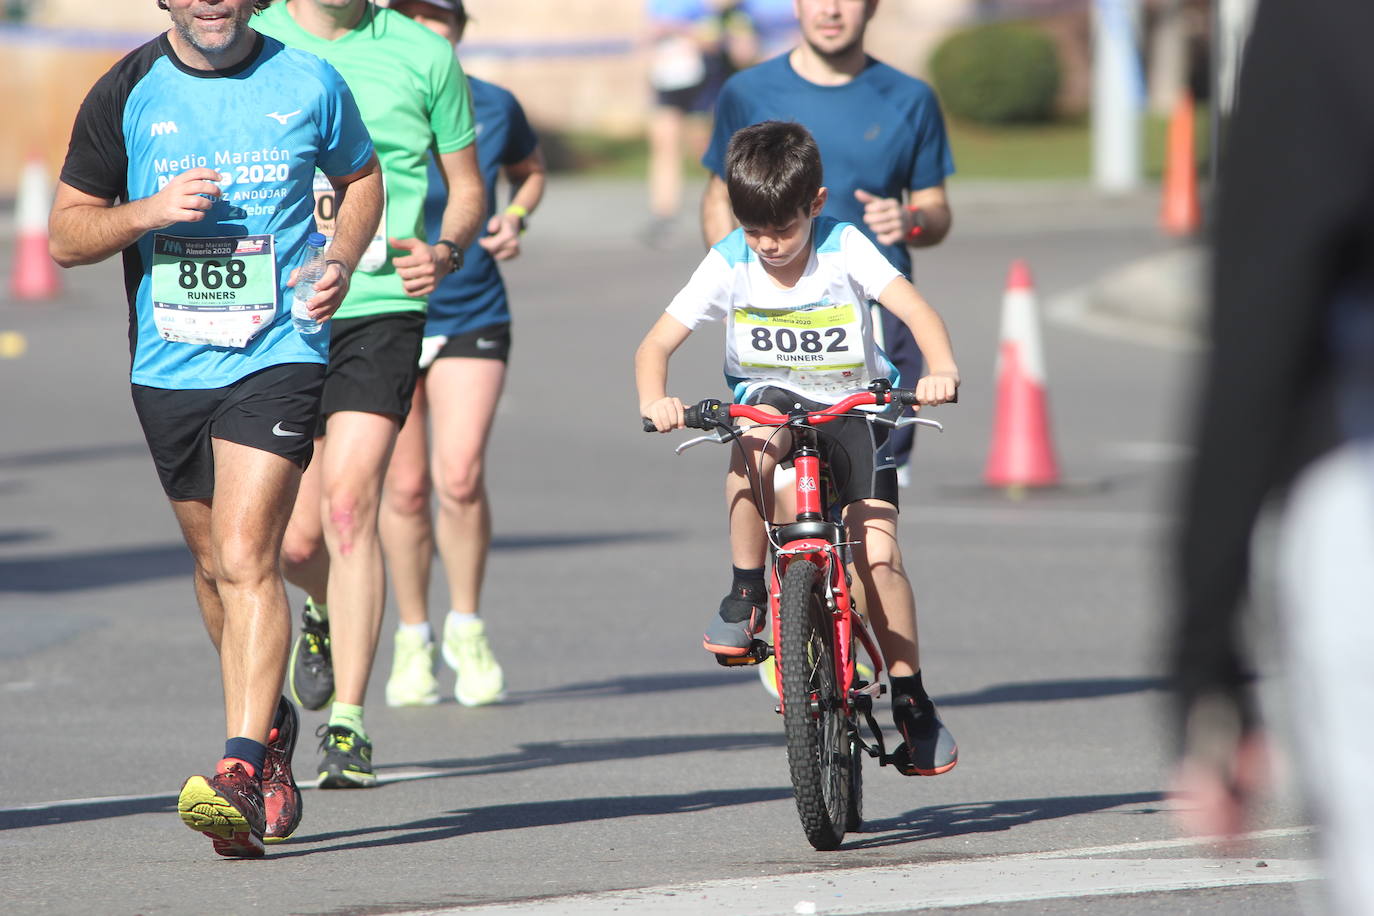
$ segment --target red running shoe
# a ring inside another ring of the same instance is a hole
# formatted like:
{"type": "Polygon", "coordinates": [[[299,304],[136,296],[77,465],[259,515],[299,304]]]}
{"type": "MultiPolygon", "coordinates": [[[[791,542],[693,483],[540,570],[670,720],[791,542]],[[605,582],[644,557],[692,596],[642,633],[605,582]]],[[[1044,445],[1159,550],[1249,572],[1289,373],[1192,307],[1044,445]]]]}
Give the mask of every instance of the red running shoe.
{"type": "Polygon", "coordinates": [[[233,762],[209,778],[198,775],[190,777],[183,786],[178,801],[178,812],[185,825],[211,838],[216,853],[228,857],[260,857],[264,855],[263,836],[265,820],[262,795],[258,780],[239,762],[233,762]]]}
{"type": "Polygon", "coordinates": [[[267,744],[267,752],[261,779],[261,789],[265,812],[266,826],[263,836],[264,843],[277,843],[286,840],[294,833],[302,818],[303,801],[292,772],[292,762],[299,730],[299,716],[293,704],[284,696],[279,699],[279,703],[267,744]]]}

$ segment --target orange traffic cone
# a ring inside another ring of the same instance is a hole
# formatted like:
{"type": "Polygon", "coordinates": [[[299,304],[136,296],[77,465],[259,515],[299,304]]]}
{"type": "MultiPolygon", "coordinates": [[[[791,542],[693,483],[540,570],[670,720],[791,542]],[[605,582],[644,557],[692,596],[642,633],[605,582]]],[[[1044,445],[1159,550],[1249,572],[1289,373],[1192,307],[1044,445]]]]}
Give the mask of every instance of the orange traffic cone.
{"type": "Polygon", "coordinates": [[[1170,236],[1186,236],[1195,234],[1200,227],[1201,219],[1197,183],[1195,152],[1195,123],[1194,102],[1190,93],[1185,90],[1180,96],[1169,122],[1160,220],[1162,230],[1170,236]]]}
{"type": "Polygon", "coordinates": [[[996,385],[997,395],[993,436],[984,473],[985,484],[1018,493],[1025,488],[1054,486],[1060,483],[1059,470],[1050,434],[1044,370],[1035,297],[1030,271],[1025,261],[1018,259],[1011,264],[1004,296],[996,385]]]}
{"type": "Polygon", "coordinates": [[[60,287],[56,265],[48,252],[48,214],[53,198],[44,163],[35,155],[30,157],[21,174],[17,203],[15,252],[11,280],[11,292],[17,299],[32,300],[50,299],[56,296],[60,287]]]}

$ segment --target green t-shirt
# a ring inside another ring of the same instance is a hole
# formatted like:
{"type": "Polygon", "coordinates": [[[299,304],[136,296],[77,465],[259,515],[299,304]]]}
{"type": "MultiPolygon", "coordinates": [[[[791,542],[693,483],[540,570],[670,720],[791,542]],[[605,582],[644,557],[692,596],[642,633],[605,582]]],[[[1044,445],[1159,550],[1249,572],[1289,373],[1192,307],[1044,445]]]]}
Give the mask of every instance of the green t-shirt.
{"type": "MultiPolygon", "coordinates": [[[[357,27],[334,41],[323,40],[299,27],[288,11],[289,2],[278,2],[251,20],[254,28],[285,43],[324,58],[343,76],[355,98],[380,160],[387,199],[380,234],[352,277],[349,294],[335,317],[347,318],[426,309],[426,299],[407,296],[390,259],[405,253],[386,245],[385,238],[424,238],[423,204],[427,189],[427,159],[429,152],[450,153],[470,145],[476,139],[468,84],[450,44],[437,34],[399,14],[369,3],[357,27]]],[[[322,198],[315,215],[322,223],[331,216],[332,197],[317,182],[322,198]]]]}

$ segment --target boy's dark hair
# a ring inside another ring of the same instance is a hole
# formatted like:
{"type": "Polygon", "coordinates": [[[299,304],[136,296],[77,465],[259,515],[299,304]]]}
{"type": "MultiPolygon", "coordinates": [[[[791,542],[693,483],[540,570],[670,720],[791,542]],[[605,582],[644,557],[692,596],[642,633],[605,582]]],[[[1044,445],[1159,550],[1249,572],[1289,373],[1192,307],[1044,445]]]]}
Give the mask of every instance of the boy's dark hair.
{"type": "Polygon", "coordinates": [[[730,139],[726,153],[725,178],[732,210],[741,225],[752,227],[781,227],[793,222],[799,209],[810,206],[822,184],[823,173],[820,155],[812,135],[799,123],[773,120],[761,122],[738,130],[730,139]]]}

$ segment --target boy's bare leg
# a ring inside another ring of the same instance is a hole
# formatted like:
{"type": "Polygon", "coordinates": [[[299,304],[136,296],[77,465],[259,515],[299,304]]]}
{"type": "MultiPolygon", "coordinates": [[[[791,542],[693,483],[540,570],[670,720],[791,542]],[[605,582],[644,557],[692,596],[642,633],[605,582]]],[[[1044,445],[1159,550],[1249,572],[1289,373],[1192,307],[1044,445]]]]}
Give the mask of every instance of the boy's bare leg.
{"type": "MultiPolygon", "coordinates": [[[[767,539],[760,512],[772,518],[774,497],[772,483],[774,470],[790,448],[790,434],[786,432],[776,433],[773,427],[757,427],[744,433],[740,441],[750,466],[756,471],[754,478],[761,481],[765,506],[759,507],[746,470],[745,457],[735,445],[730,445],[731,459],[725,489],[729,526],[732,564],[739,569],[756,569],[765,566],[767,539]],[[773,441],[765,447],[771,435],[773,441]]],[[[769,407],[761,407],[764,411],[780,415],[779,411],[769,407]]]]}
{"type": "Polygon", "coordinates": [[[849,540],[858,542],[852,547],[853,565],[865,598],[868,616],[892,677],[911,676],[920,670],[920,663],[914,595],[904,567],[897,535],[897,508],[891,504],[877,499],[864,499],[846,508],[845,517],[849,540]]]}

